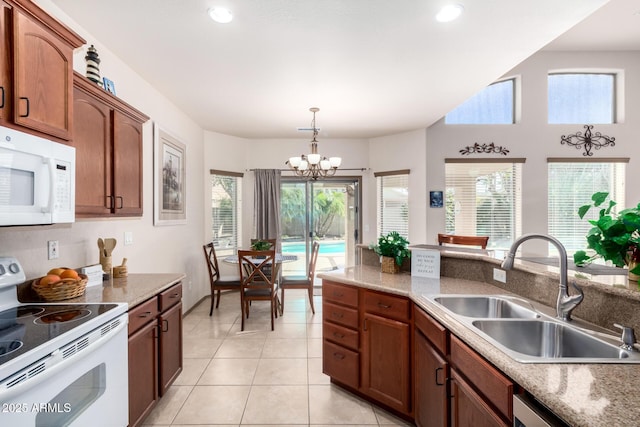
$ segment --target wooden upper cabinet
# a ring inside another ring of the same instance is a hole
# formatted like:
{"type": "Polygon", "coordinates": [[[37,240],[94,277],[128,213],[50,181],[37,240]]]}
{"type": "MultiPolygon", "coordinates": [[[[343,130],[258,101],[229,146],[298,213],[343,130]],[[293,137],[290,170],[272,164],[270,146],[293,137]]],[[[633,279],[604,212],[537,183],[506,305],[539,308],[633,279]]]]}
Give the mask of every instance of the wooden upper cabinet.
{"type": "Polygon", "coordinates": [[[113,119],[114,145],[113,149],[114,157],[114,184],[115,210],[118,215],[142,215],[143,204],[142,179],[142,124],[117,111],[113,111],[113,119]]]}
{"type": "Polygon", "coordinates": [[[110,215],[112,202],[110,198],[112,193],[111,162],[112,153],[111,118],[111,109],[102,102],[83,90],[74,87],[74,114],[76,118],[73,131],[74,137],[72,144],[76,149],[76,215],[110,215]]]}
{"type": "Polygon", "coordinates": [[[12,40],[12,71],[13,93],[11,97],[5,94],[6,100],[12,102],[13,121],[16,125],[63,140],[71,139],[72,126],[73,68],[73,49],[84,45],[84,40],[44,12],[30,1],[22,0],[12,0],[7,3],[12,6],[11,11],[13,35],[12,40]]]}
{"type": "Polygon", "coordinates": [[[74,122],[72,146],[76,147],[76,217],[142,216],[143,211],[142,168],[142,124],[147,121],[148,117],[93,83],[79,73],[74,73],[74,122]]]}
{"type": "Polygon", "coordinates": [[[10,20],[11,8],[8,4],[0,0],[0,124],[5,119],[10,116],[10,104],[9,100],[12,95],[12,81],[10,71],[11,58],[10,37],[10,28],[9,24],[10,20]]]}

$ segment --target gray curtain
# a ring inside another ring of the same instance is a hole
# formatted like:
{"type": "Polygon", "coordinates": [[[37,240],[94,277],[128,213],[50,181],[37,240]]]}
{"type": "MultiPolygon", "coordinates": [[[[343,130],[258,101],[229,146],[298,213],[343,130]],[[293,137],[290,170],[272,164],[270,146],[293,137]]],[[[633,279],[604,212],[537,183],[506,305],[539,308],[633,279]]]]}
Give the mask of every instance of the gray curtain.
{"type": "Polygon", "coordinates": [[[277,169],[256,169],[254,172],[254,233],[254,237],[260,239],[276,239],[280,240],[280,193],[281,171],[277,169]]]}

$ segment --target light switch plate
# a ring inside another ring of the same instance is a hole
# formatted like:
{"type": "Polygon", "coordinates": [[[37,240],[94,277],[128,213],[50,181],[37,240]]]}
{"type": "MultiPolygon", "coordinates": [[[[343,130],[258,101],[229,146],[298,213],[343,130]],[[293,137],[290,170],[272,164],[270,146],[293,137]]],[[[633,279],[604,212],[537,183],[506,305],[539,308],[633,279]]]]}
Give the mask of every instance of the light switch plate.
{"type": "Polygon", "coordinates": [[[48,241],[48,260],[56,259],[59,258],[59,247],[58,242],[59,241],[56,240],[52,241],[48,241]]]}
{"type": "Polygon", "coordinates": [[[125,232],[124,233],[124,245],[129,245],[133,244],[133,233],[129,231],[125,232]]]}
{"type": "Polygon", "coordinates": [[[506,271],[501,269],[495,268],[493,270],[493,278],[494,280],[499,282],[506,283],[506,271]]]}

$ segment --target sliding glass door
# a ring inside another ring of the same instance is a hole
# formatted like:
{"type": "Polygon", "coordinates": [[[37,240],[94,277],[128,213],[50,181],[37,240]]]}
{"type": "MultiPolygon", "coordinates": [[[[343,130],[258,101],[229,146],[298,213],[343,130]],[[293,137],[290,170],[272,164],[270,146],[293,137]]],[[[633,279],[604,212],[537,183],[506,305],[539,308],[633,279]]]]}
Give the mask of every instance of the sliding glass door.
{"type": "Polygon", "coordinates": [[[360,178],[329,178],[317,181],[303,181],[297,178],[282,177],[281,192],[281,238],[283,254],[293,254],[298,256],[297,262],[283,263],[283,276],[307,275],[311,246],[314,241],[321,243],[316,269],[316,273],[338,269],[355,263],[355,244],[359,243],[360,205],[360,178]]]}

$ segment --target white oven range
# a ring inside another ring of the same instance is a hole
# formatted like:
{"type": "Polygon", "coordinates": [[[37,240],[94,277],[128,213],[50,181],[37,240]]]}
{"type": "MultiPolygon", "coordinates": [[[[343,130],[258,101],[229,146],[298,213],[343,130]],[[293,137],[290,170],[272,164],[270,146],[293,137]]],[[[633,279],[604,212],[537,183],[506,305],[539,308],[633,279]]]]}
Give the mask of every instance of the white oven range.
{"type": "Polygon", "coordinates": [[[18,261],[12,257],[0,257],[0,422],[3,426],[30,427],[90,426],[119,427],[128,425],[128,397],[127,304],[52,303],[22,304],[17,301],[17,285],[26,281],[25,275],[18,261]]]}

